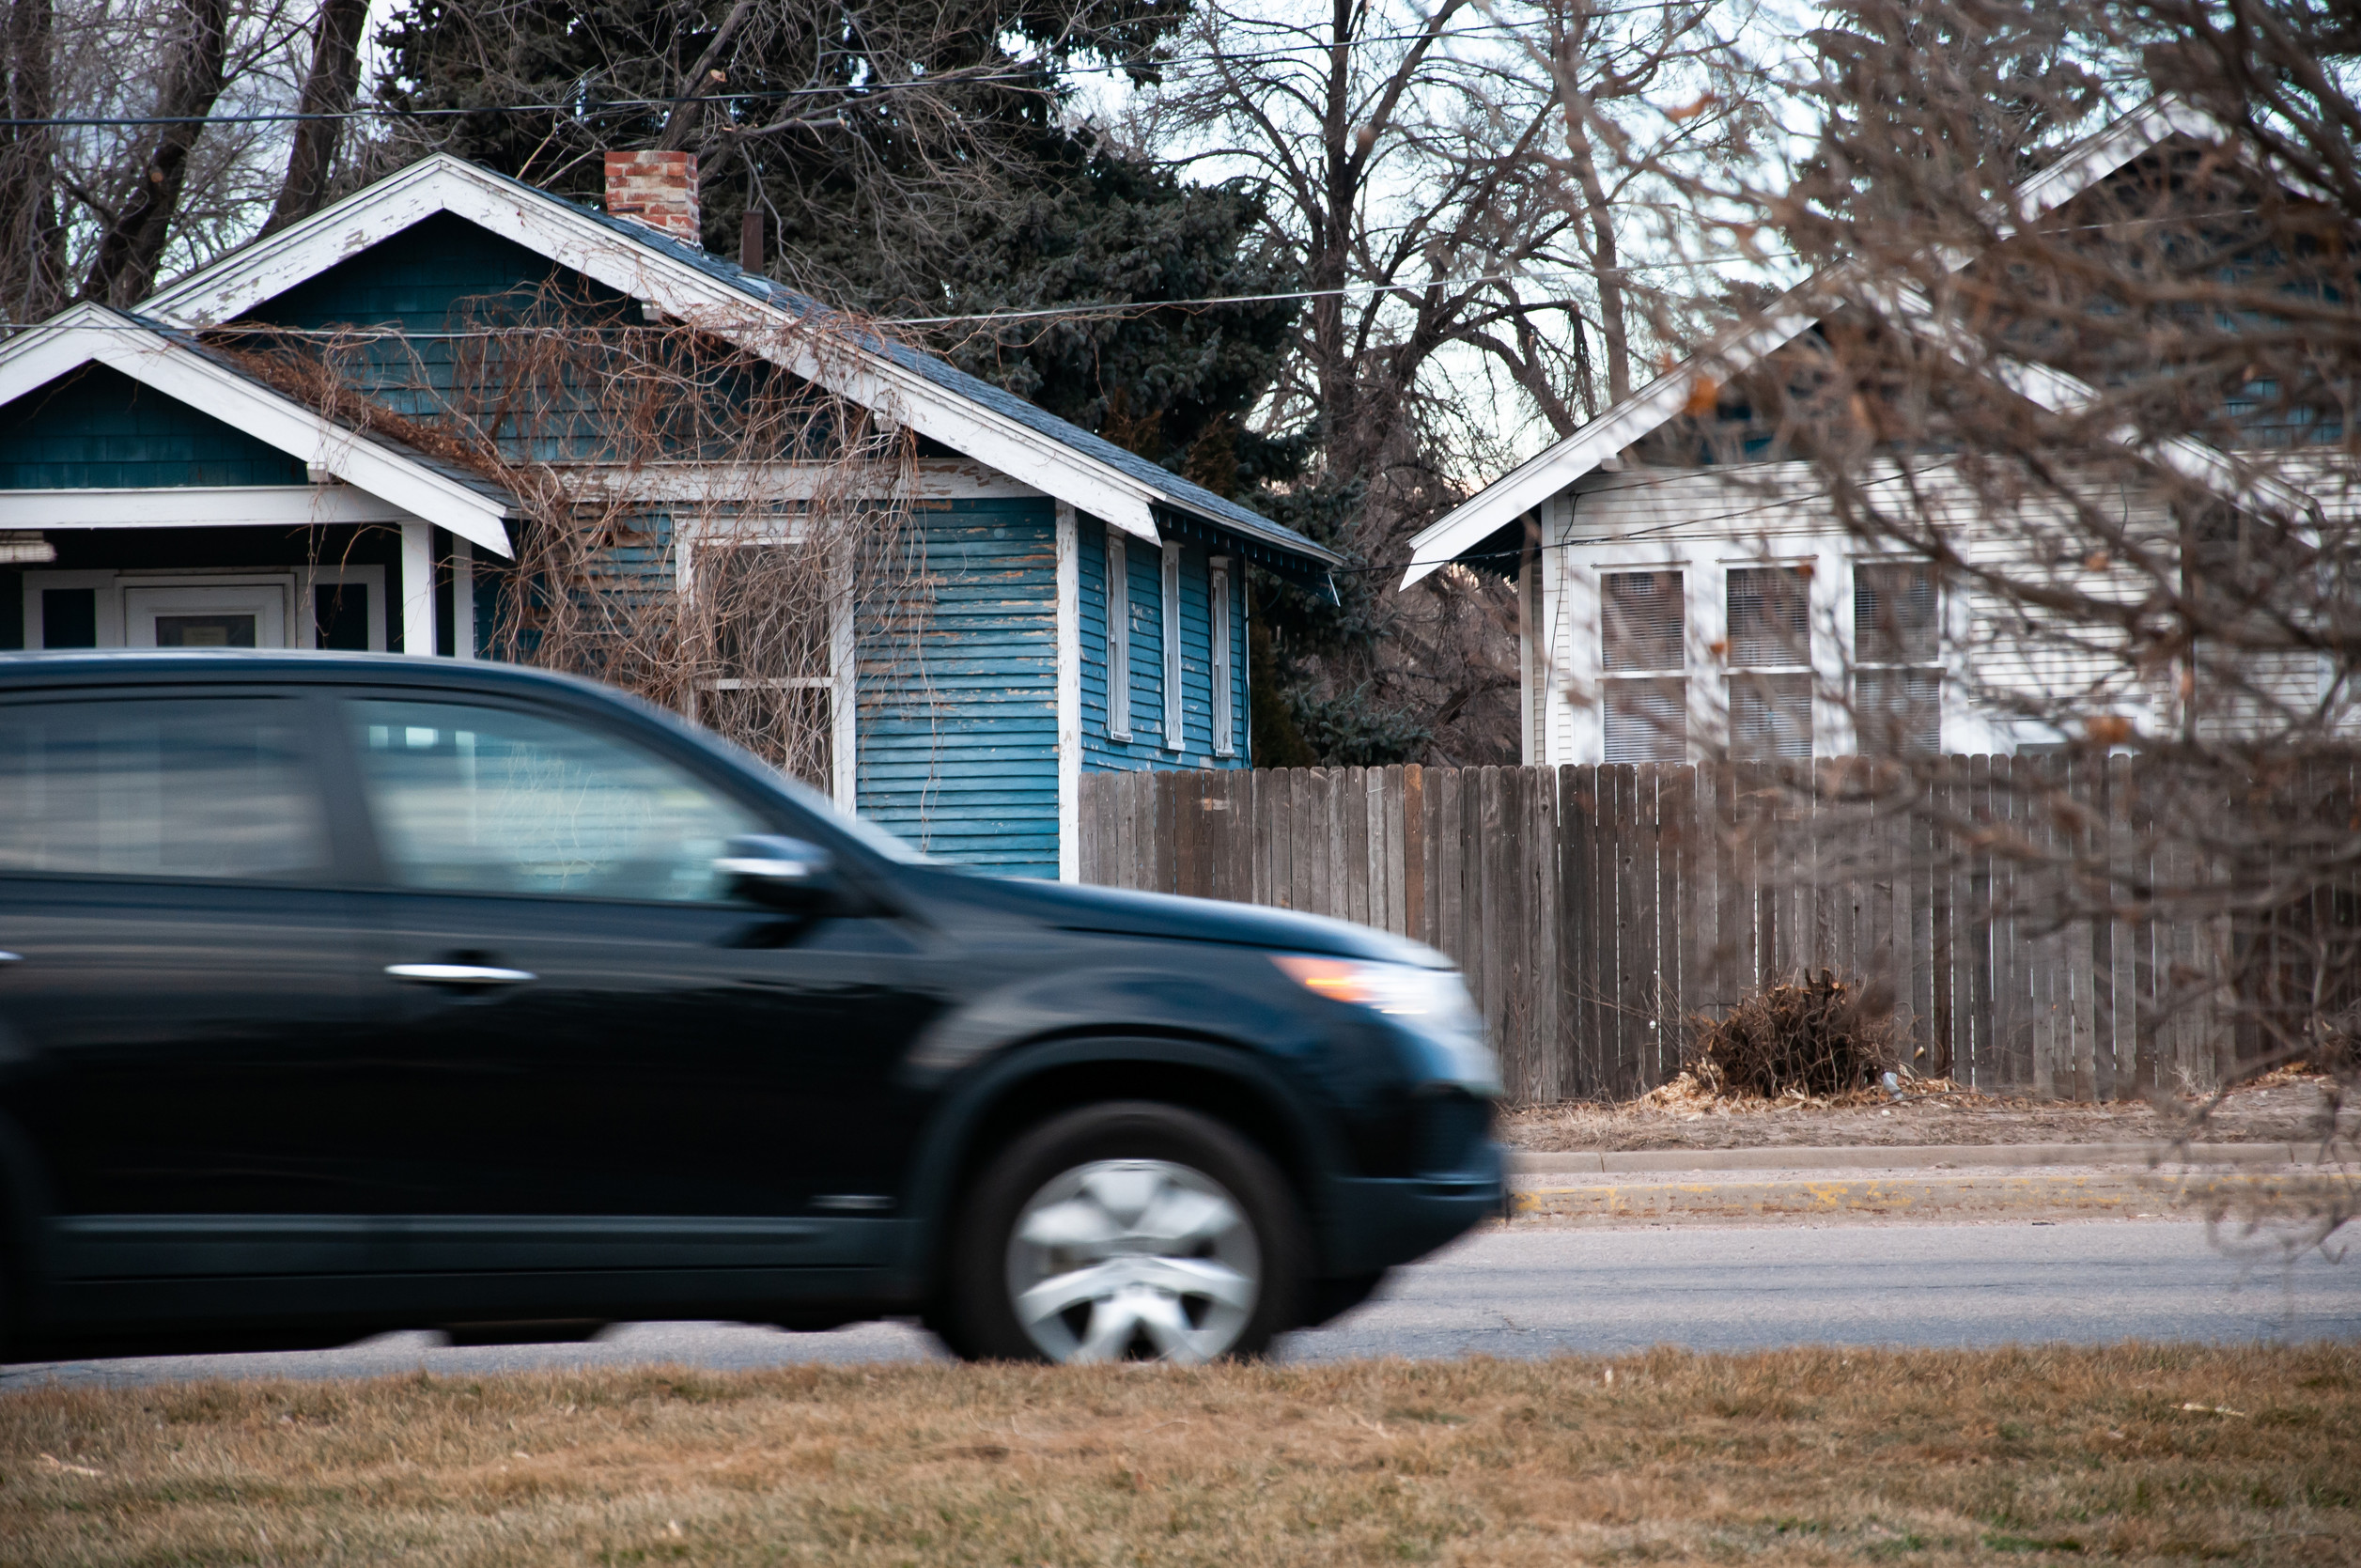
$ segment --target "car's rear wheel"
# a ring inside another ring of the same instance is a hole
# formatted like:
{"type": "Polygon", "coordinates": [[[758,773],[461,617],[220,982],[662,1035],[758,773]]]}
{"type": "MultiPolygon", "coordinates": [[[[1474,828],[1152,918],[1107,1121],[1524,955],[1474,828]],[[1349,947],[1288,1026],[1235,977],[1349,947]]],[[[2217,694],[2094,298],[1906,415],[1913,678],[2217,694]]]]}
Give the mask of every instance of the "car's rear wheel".
{"type": "Polygon", "coordinates": [[[945,1339],[969,1358],[1082,1362],[1147,1358],[1192,1362],[1260,1355],[1290,1318],[1303,1272],[1302,1226],[1291,1190],[1268,1158],[1218,1122],[1177,1108],[1144,1101],[1084,1107],[1032,1130],[991,1161],[962,1217],[950,1262],[945,1339]]]}

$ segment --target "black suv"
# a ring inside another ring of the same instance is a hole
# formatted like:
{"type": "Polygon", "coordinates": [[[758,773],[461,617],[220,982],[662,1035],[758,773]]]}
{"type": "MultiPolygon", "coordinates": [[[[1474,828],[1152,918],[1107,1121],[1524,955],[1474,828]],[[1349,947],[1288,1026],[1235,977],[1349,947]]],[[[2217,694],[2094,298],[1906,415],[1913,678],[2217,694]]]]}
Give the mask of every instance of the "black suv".
{"type": "Polygon", "coordinates": [[[1501,1203],[1501,1157],[1489,1138],[1497,1069],[1457,974],[1433,951],[1356,925],[1267,909],[981,877],[933,862],[672,716],[589,684],[504,666],[345,656],[199,653],[0,657],[0,1306],[12,1356],[333,1343],[388,1327],[441,1327],[466,1343],[567,1338],[618,1318],[726,1317],[806,1328],[915,1312],[963,1356],[1059,1359],[1244,1355],[1363,1298],[1384,1270],[1452,1238],[1501,1203]]]}

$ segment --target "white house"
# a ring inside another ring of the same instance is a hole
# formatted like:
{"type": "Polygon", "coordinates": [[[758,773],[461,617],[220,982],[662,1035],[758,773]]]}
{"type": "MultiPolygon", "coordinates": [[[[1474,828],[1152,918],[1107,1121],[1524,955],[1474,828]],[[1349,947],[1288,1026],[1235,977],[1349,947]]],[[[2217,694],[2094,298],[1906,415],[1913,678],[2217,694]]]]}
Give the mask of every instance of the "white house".
{"type": "MultiPolygon", "coordinates": [[[[2056,640],[2028,637],[2007,606],[1938,582],[1924,562],[1847,535],[1811,463],[1745,458],[1688,467],[1650,459],[1643,443],[1806,333],[1868,281],[1841,267],[1822,274],[1483,490],[1416,536],[1405,586],[1455,561],[1518,570],[1524,762],[1547,765],[1853,755],[1872,716],[1879,742],[1913,752],[2010,753],[2059,741],[2055,730],[1970,693],[2071,690],[2147,727],[2170,695],[2138,687],[2118,660],[2060,655],[2056,640]]],[[[2014,192],[2020,221],[2030,222],[2099,185],[2175,136],[2217,143],[2225,134],[2212,119],[2172,100],[2155,100],[2078,146],[2014,192]]],[[[2257,477],[2230,455],[2184,439],[2141,456],[2243,508],[2293,518],[2349,508],[2353,474],[2326,451],[2301,489],[2280,477],[2257,477]]],[[[2014,549],[2013,536],[1983,526],[1974,494],[1941,454],[1898,459],[1882,482],[1910,485],[1968,556],[2014,549]]],[[[2055,372],[2026,364],[2011,374],[2010,390],[2058,411],[2072,409],[2090,389],[2055,372]]],[[[2324,667],[2300,660],[2283,675],[2300,688],[2324,667]]],[[[2161,499],[2130,497],[2126,506],[2153,505],[2166,525],[2161,499]]]]}

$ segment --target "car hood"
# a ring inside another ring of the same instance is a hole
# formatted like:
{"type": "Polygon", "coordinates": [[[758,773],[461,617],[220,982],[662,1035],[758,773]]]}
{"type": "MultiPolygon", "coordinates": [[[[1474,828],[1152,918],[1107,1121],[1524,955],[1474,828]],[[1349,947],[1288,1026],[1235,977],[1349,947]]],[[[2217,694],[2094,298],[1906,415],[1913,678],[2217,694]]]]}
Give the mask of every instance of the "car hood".
{"type": "Polygon", "coordinates": [[[1084,886],[959,875],[955,896],[986,916],[1017,916],[1065,930],[1328,955],[1436,967],[1448,966],[1451,960],[1432,948],[1377,929],[1332,918],[1238,903],[1084,886]]]}

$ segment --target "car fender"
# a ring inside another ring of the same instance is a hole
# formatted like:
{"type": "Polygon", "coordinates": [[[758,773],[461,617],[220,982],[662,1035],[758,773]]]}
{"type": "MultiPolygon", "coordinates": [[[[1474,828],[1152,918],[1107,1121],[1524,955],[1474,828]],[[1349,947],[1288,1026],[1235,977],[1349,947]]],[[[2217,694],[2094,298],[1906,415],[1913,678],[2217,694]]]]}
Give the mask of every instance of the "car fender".
{"type": "Polygon", "coordinates": [[[1178,1067],[1228,1079],[1282,1129],[1296,1157],[1282,1157],[1313,1219],[1321,1204],[1322,1178],[1339,1169],[1336,1141],[1297,1089],[1288,1083],[1272,1061],[1248,1047],[1204,1036],[1093,1032],[1007,1045],[963,1075],[927,1122],[903,1188],[905,1218],[909,1223],[904,1267],[922,1291],[930,1281],[943,1229],[955,1203],[955,1184],[971,1160],[974,1141],[992,1112],[1031,1081],[1074,1067],[1131,1065],[1178,1067]]]}

